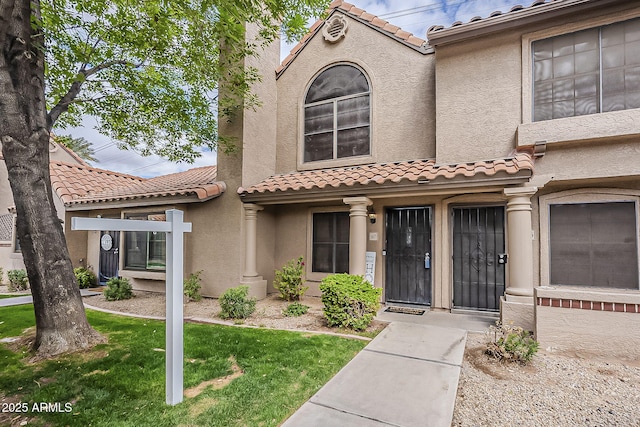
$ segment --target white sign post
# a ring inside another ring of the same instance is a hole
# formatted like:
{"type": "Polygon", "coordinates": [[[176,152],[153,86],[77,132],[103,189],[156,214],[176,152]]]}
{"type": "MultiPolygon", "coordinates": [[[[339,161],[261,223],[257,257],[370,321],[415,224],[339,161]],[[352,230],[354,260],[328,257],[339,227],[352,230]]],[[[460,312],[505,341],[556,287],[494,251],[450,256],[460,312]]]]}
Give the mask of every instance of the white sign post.
{"type": "Polygon", "coordinates": [[[184,213],[179,210],[172,209],[166,211],[166,221],[130,220],[95,218],[86,218],[72,217],[71,230],[166,232],[166,404],[175,405],[183,401],[183,278],[183,258],[184,244],[183,234],[192,231],[192,223],[183,223],[184,213]]]}

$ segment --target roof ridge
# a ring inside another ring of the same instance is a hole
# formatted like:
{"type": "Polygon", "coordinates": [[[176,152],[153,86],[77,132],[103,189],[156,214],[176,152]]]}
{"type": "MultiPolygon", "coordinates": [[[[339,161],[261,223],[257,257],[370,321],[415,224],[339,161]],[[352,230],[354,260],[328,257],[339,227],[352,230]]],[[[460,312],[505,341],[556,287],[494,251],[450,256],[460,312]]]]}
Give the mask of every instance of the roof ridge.
{"type": "Polygon", "coordinates": [[[73,167],[79,169],[83,169],[91,172],[104,173],[104,174],[116,176],[124,178],[129,178],[141,182],[148,180],[142,177],[118,172],[110,170],[98,168],[92,166],[87,163],[83,164],[75,164],[60,160],[51,160],[50,163],[57,164],[62,166],[73,167]]]}
{"type": "Polygon", "coordinates": [[[216,176],[217,174],[217,165],[207,165],[205,166],[201,166],[188,169],[184,171],[169,173],[170,174],[159,175],[151,178],[147,178],[146,180],[147,182],[152,181],[159,180],[162,178],[171,177],[173,176],[186,174],[197,170],[212,169],[216,169],[216,176]]]}
{"type": "Polygon", "coordinates": [[[368,13],[352,4],[342,0],[335,0],[330,3],[328,8],[325,12],[327,16],[325,19],[318,19],[309,29],[309,30],[295,46],[291,50],[289,54],[276,69],[276,75],[279,76],[297,56],[300,52],[320,29],[330,16],[337,11],[344,12],[352,18],[370,26],[375,27],[385,34],[403,43],[416,49],[423,49],[428,45],[427,41],[414,35],[411,33],[402,29],[375,15],[368,13]]]}

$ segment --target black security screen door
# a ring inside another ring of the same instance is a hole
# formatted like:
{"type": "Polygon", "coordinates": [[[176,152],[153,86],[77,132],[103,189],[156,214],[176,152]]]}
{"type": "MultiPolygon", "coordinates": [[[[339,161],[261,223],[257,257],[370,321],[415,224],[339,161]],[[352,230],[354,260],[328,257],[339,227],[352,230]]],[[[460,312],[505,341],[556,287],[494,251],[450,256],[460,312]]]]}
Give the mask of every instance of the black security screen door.
{"type": "Polygon", "coordinates": [[[433,256],[431,252],[431,207],[419,207],[417,208],[395,208],[387,210],[386,221],[386,277],[385,283],[386,301],[427,305],[431,305],[431,266],[433,256]]]}
{"type": "Polygon", "coordinates": [[[505,256],[504,207],[453,208],[453,279],[454,283],[453,296],[453,308],[461,308],[486,311],[499,311],[500,297],[504,294],[505,286],[505,264],[507,260],[505,256]]]}
{"type": "Polygon", "coordinates": [[[109,278],[118,277],[119,263],[119,240],[120,232],[110,231],[101,231],[100,248],[100,253],[99,280],[100,284],[105,284],[109,278]]]}

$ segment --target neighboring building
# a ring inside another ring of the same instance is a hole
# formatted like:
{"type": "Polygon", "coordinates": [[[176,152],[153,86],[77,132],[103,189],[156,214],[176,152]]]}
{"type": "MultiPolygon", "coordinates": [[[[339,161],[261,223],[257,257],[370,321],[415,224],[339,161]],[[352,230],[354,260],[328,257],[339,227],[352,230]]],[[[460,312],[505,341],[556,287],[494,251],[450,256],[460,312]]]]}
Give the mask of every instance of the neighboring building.
{"type": "MultiPolygon", "coordinates": [[[[25,269],[22,257],[19,242],[16,238],[16,228],[15,223],[16,219],[13,195],[9,183],[7,169],[4,160],[0,152],[0,267],[5,275],[11,269],[25,269]]],[[[60,161],[67,162],[71,164],[86,166],[85,162],[72,151],[57,143],[51,139],[49,147],[50,158],[52,162],[60,161]]],[[[55,192],[53,199],[59,219],[63,221],[65,217],[64,207],[62,202],[55,192]]],[[[2,282],[3,277],[0,277],[0,282],[2,282]]]]}
{"type": "Polygon", "coordinates": [[[55,191],[63,202],[67,213],[66,234],[71,258],[74,266],[82,265],[91,269],[98,275],[100,283],[104,284],[109,278],[119,276],[130,279],[135,288],[159,291],[164,291],[166,259],[166,241],[164,233],[154,232],[70,231],[72,217],[95,217],[125,219],[165,220],[165,210],[175,208],[185,212],[185,220],[197,224],[195,233],[186,235],[185,263],[185,274],[202,270],[214,274],[210,269],[211,259],[205,250],[199,249],[199,244],[207,246],[213,237],[206,230],[206,224],[216,219],[208,217],[207,202],[219,196],[224,192],[225,184],[216,180],[216,166],[196,168],[183,172],[146,179],[91,167],[52,161],[52,184],[55,191]]]}
{"type": "MultiPolygon", "coordinates": [[[[309,294],[318,296],[320,279],[331,273],[346,272],[371,276],[388,304],[428,305],[433,309],[494,313],[536,332],[543,346],[590,351],[606,350],[624,356],[640,356],[639,226],[640,172],[640,5],[622,0],[545,0],[448,28],[431,27],[427,42],[342,0],[332,2],[327,19],[317,22],[281,65],[276,43],[245,64],[262,70],[263,80],[254,89],[266,107],[219,120],[220,133],[240,141],[238,152],[218,155],[217,177],[225,182],[201,198],[182,192],[175,201],[165,193],[159,198],[96,195],[66,203],[67,209],[91,215],[157,215],[166,207],[183,207],[194,231],[186,240],[185,274],[203,269],[203,295],[215,296],[240,283],[249,284],[252,294],[261,297],[273,291],[274,271],[290,260],[304,255],[309,294]]],[[[141,268],[135,278],[162,279],[162,275],[149,270],[149,253],[128,267],[127,255],[120,254],[121,276],[141,268]]],[[[98,251],[100,237],[96,235],[70,248],[76,262],[87,250],[98,251]]]]}

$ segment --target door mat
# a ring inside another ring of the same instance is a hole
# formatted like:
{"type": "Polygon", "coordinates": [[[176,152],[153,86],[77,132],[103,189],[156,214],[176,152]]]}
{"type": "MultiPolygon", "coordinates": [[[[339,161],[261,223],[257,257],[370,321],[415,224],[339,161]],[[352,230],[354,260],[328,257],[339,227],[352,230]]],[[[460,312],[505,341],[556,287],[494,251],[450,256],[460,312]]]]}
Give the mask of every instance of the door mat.
{"type": "Polygon", "coordinates": [[[424,314],[426,310],[405,307],[391,306],[386,309],[385,312],[399,313],[402,314],[418,315],[422,315],[424,314]]]}

